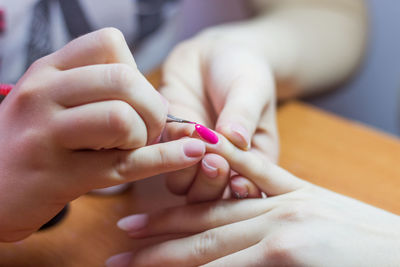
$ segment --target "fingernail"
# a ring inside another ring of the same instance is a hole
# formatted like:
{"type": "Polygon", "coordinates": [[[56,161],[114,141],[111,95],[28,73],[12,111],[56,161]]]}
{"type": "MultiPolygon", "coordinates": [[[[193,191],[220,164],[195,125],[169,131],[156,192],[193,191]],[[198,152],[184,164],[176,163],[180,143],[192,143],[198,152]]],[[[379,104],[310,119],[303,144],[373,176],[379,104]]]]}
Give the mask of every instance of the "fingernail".
{"type": "Polygon", "coordinates": [[[241,192],[233,191],[234,197],[237,199],[242,199],[247,198],[249,194],[248,192],[243,192],[245,193],[241,192]]]}
{"type": "Polygon", "coordinates": [[[233,178],[230,183],[231,183],[230,186],[234,197],[238,199],[243,199],[248,197],[249,196],[249,192],[248,188],[244,182],[244,180],[242,179],[237,179],[233,178]]]}
{"type": "Polygon", "coordinates": [[[109,258],[105,263],[106,267],[128,267],[132,261],[133,255],[131,252],[125,252],[127,253],[123,253],[115,255],[109,258]]]}
{"type": "Polygon", "coordinates": [[[231,133],[229,135],[231,141],[240,148],[248,150],[250,147],[250,136],[246,128],[245,128],[241,125],[236,123],[232,123],[230,126],[231,133]]]}
{"type": "Polygon", "coordinates": [[[202,168],[204,172],[207,176],[208,177],[212,178],[216,178],[218,175],[218,168],[217,168],[213,166],[209,163],[208,163],[206,159],[203,159],[202,162],[202,168]]]}
{"type": "Polygon", "coordinates": [[[124,231],[133,232],[141,230],[146,227],[148,223],[149,217],[147,214],[136,214],[123,218],[117,222],[117,226],[124,231]]]}
{"type": "Polygon", "coordinates": [[[204,142],[194,139],[190,139],[192,140],[186,141],[183,146],[184,154],[188,157],[193,158],[197,158],[203,156],[205,152],[205,146],[204,142]]]}
{"type": "Polygon", "coordinates": [[[212,131],[208,128],[200,124],[196,124],[195,127],[195,128],[197,132],[203,139],[212,144],[214,144],[218,143],[219,140],[217,135],[212,131]]]}

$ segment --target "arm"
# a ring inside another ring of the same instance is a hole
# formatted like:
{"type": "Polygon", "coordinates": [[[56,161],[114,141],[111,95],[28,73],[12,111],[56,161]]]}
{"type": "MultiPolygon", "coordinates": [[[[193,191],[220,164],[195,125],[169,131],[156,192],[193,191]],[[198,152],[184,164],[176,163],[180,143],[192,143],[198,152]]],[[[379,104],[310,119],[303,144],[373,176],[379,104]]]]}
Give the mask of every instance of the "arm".
{"type": "MultiPolygon", "coordinates": [[[[160,92],[168,99],[171,114],[201,123],[221,133],[239,148],[256,150],[272,161],[277,161],[279,152],[278,135],[275,119],[275,108],[276,96],[281,99],[313,93],[343,80],[354,71],[361,58],[365,41],[366,29],[366,11],[363,1],[327,0],[267,1],[255,1],[255,8],[260,11],[255,17],[247,21],[227,24],[207,29],[193,38],[177,46],[166,61],[163,68],[163,87],[160,92]],[[291,86],[279,86],[275,88],[276,81],[291,86]]],[[[240,195],[256,197],[260,194],[255,190],[242,191],[245,187],[255,189],[251,184],[244,186],[246,179],[240,179],[241,186],[237,186],[224,175],[208,178],[204,175],[195,175],[204,169],[193,165],[190,169],[168,174],[167,184],[173,193],[203,196],[210,192],[210,187],[222,187],[229,181],[232,190],[240,195]],[[200,190],[196,189],[197,184],[208,184],[200,190]],[[193,180],[205,180],[194,184],[193,180]]],[[[182,138],[182,125],[167,125],[166,137],[171,140],[182,138]]],[[[207,200],[219,198],[223,190],[213,190],[218,193],[211,198],[193,197],[197,199],[207,200]]],[[[219,173],[225,173],[222,168],[218,168],[219,173]]],[[[213,167],[218,167],[215,161],[213,167]]]]}
{"type": "Polygon", "coordinates": [[[204,32],[205,36],[217,36],[222,39],[229,39],[234,42],[239,42],[261,52],[272,68],[278,81],[286,82],[295,86],[289,87],[280,87],[277,93],[279,98],[285,98],[312,93],[342,81],[355,71],[362,58],[366,41],[367,27],[367,10],[363,0],[348,1],[344,0],[281,0],[277,1],[253,0],[254,6],[257,11],[255,18],[245,23],[237,23],[216,27],[204,32]]]}

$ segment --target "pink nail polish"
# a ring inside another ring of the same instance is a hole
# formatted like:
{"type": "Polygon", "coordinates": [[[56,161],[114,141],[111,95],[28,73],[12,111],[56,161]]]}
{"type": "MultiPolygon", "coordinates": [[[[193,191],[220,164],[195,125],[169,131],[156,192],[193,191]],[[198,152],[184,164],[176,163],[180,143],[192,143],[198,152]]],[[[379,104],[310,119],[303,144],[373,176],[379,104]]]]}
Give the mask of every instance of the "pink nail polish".
{"type": "Polygon", "coordinates": [[[116,255],[113,256],[108,259],[105,264],[106,267],[126,267],[130,266],[132,259],[133,255],[132,252],[127,252],[123,253],[116,255]]]}
{"type": "Polygon", "coordinates": [[[117,226],[124,231],[133,232],[141,230],[146,227],[148,223],[149,217],[147,214],[136,214],[123,218],[117,222],[117,226]]]}
{"type": "Polygon", "coordinates": [[[197,132],[203,139],[212,144],[214,144],[218,143],[219,140],[217,135],[209,129],[206,127],[200,124],[196,124],[195,127],[195,128],[197,132]]]}

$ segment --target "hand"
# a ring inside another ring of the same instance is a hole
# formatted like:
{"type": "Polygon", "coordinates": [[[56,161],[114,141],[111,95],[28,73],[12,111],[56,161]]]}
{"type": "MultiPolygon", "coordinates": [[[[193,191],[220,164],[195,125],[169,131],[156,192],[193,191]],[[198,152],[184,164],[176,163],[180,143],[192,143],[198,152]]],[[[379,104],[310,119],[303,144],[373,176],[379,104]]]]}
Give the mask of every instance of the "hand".
{"type": "Polygon", "coordinates": [[[251,179],[264,191],[273,197],[261,199],[218,201],[172,208],[153,214],[138,214],[123,219],[118,223],[132,238],[142,238],[159,235],[176,234],[186,237],[157,244],[137,251],[116,256],[107,261],[109,267],[142,266],[228,266],[233,267],[238,266],[394,266],[399,263],[400,235],[400,220],[398,216],[305,182],[276,166],[251,153],[237,150],[222,138],[217,145],[208,149],[215,153],[218,149],[235,170],[251,179]]]}
{"type": "Polygon", "coordinates": [[[60,50],[35,62],[0,106],[0,204],[0,241],[12,241],[22,239],[36,230],[61,210],[66,203],[93,189],[106,187],[190,166],[200,161],[204,154],[205,148],[204,143],[190,138],[163,144],[145,145],[157,142],[166,121],[167,107],[159,94],[147,81],[138,70],[128,47],[121,33],[114,29],[105,29],[81,37],[73,41],[60,50]]]}
{"type": "MultiPolygon", "coordinates": [[[[273,162],[277,162],[278,152],[278,137],[275,118],[275,87],[273,74],[261,51],[250,44],[241,42],[241,38],[246,38],[243,34],[234,32],[225,38],[222,30],[217,33],[209,31],[181,44],[175,48],[165,63],[163,70],[163,86],[160,91],[170,103],[169,109],[171,114],[203,124],[225,136],[240,149],[256,151],[273,162]]],[[[228,181],[230,181],[231,188],[240,196],[259,197],[260,192],[251,181],[235,174],[231,177],[229,166],[223,158],[217,154],[209,153],[203,160],[201,166],[195,166],[169,174],[167,178],[167,185],[172,192],[178,194],[187,194],[188,202],[206,201],[220,198],[228,181]]],[[[193,126],[172,124],[166,127],[166,140],[173,140],[192,134],[193,126]]]]}

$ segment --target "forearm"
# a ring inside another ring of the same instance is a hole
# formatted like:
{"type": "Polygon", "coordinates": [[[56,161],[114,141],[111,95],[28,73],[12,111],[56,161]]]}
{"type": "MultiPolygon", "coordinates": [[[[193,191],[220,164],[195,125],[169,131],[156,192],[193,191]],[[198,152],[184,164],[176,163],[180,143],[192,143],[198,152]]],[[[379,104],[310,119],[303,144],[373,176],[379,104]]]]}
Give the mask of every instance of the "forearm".
{"type": "Polygon", "coordinates": [[[366,9],[362,0],[347,1],[337,0],[286,0],[267,3],[269,1],[257,1],[264,4],[266,9],[259,8],[258,16],[244,23],[234,23],[215,27],[204,32],[203,35],[214,37],[218,36],[218,40],[225,40],[244,45],[258,52],[268,61],[278,81],[288,81],[295,86],[279,88],[278,97],[285,98],[312,93],[335,84],[348,77],[357,67],[362,57],[365,45],[367,28],[366,17],[366,9]]]}

